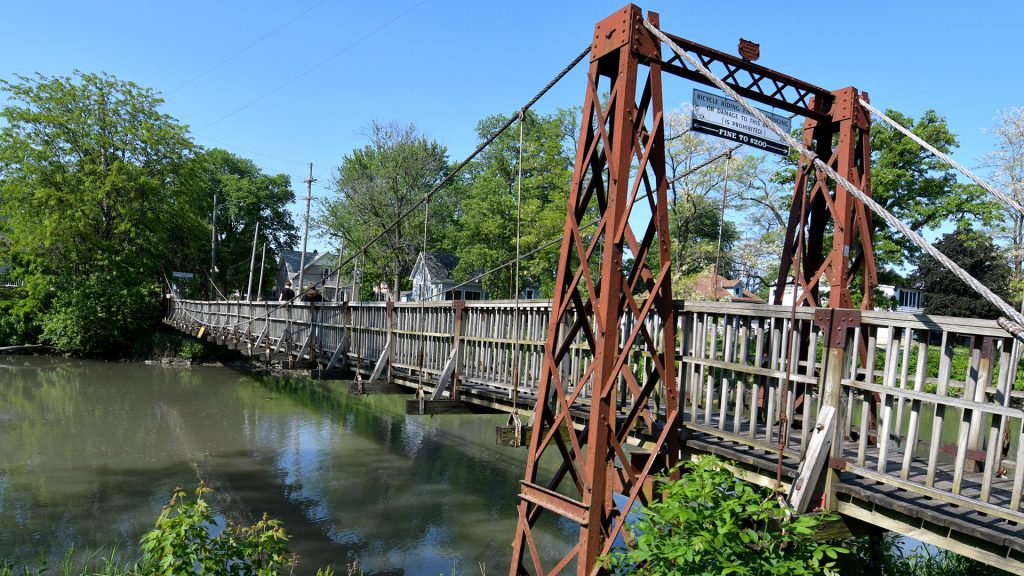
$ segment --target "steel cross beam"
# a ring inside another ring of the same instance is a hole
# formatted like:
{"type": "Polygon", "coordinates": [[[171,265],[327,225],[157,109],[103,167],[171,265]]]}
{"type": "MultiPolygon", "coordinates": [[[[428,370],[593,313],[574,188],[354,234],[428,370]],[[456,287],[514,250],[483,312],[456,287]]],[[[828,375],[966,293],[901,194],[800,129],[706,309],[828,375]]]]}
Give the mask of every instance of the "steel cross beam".
{"type": "MultiPolygon", "coordinates": [[[[671,468],[679,458],[679,403],[674,352],[676,340],[671,288],[661,71],[708,84],[707,80],[678,57],[662,60],[660,42],[644,27],[642,10],[632,4],[596,24],[575,164],[524,479],[522,483],[510,575],[555,575],[573,566],[578,576],[603,572],[596,559],[610,549],[631,506],[648,502],[651,474],[671,468]],[[565,556],[548,566],[538,550],[533,527],[544,514],[560,516],[579,525],[579,541],[565,556]],[[650,216],[640,237],[634,234],[632,210],[637,201],[646,201],[650,216]],[[648,451],[626,452],[625,439],[637,431],[651,440],[648,451]],[[583,225],[599,215],[598,230],[585,234],[583,225]],[[583,343],[593,358],[583,357],[583,343]],[[616,505],[613,493],[625,496],[616,505]]],[[[673,36],[673,41],[721,76],[744,97],[807,116],[804,139],[863,190],[870,190],[868,125],[853,88],[833,93],[754,64],[673,36]],[[839,145],[833,150],[832,135],[839,135],[839,145]]],[[[832,306],[849,305],[849,281],[863,265],[867,284],[875,282],[870,216],[863,206],[802,164],[783,256],[781,279],[792,266],[796,246],[805,245],[802,283],[809,287],[827,273],[833,287],[842,287],[832,306]],[[827,223],[833,221],[834,247],[828,259],[822,254],[827,223]],[[810,189],[808,217],[801,220],[800,190],[810,189]],[[860,247],[862,256],[849,265],[849,246],[860,247]]],[[[648,18],[657,28],[659,15],[650,12],[648,18]]]]}
{"type": "MultiPolygon", "coordinates": [[[[673,466],[678,456],[678,405],[674,359],[675,325],[671,288],[660,54],[660,43],[644,28],[642,10],[631,4],[596,25],[587,88],[543,364],[514,542],[510,574],[559,574],[573,565],[580,576],[600,571],[596,558],[608,552],[632,503],[647,503],[648,476],[673,466]],[[555,514],[579,524],[579,541],[563,558],[548,567],[538,552],[533,527],[543,514],[555,514]],[[646,204],[651,216],[637,237],[629,217],[636,201],[646,204]],[[575,375],[565,367],[579,351],[577,343],[586,343],[594,357],[575,375]],[[641,432],[652,439],[648,451],[627,453],[626,439],[631,432],[641,432]],[[583,226],[599,215],[598,230],[584,234],[583,226]],[[540,464],[545,456],[561,462],[554,470],[540,464]],[[625,496],[624,502],[615,506],[613,491],[625,496]],[[641,61],[648,65],[646,78],[641,79],[641,61]]],[[[657,25],[658,15],[650,12],[649,19],[657,25]]]]}
{"type": "MultiPolygon", "coordinates": [[[[719,51],[671,34],[665,33],[667,37],[697,60],[742,96],[765,104],[810,118],[828,120],[827,110],[834,96],[829,91],[749,61],[719,51]]],[[[707,85],[714,85],[677,54],[672,53],[672,57],[661,64],[665,72],[707,85]]]]}
{"type": "MultiPolygon", "coordinates": [[[[776,289],[775,304],[781,304],[786,284],[791,273],[794,278],[794,297],[799,305],[819,306],[822,302],[819,285],[822,278],[826,278],[830,286],[829,308],[853,308],[852,287],[861,271],[862,290],[861,310],[873,309],[873,290],[878,281],[872,242],[873,223],[871,212],[842,187],[801,158],[797,175],[776,289]],[[832,233],[831,247],[825,247],[826,232],[832,233]],[[806,208],[801,218],[801,201],[806,202],[806,208]],[[794,261],[802,247],[798,263],[794,261]]],[[[814,104],[827,114],[827,120],[807,119],[804,126],[803,144],[866,194],[871,195],[870,174],[870,117],[867,110],[859,103],[860,98],[868,99],[867,95],[849,87],[832,92],[831,104],[826,105],[815,100],[814,104]]]]}

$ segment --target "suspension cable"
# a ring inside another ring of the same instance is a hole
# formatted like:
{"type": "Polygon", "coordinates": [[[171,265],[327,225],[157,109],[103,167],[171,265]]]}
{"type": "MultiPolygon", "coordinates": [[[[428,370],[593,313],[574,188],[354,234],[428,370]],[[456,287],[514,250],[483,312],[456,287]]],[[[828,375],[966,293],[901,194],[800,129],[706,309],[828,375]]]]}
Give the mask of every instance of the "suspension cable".
{"type": "MultiPolygon", "coordinates": [[[[426,289],[423,294],[417,294],[419,301],[419,339],[418,362],[418,379],[416,396],[419,404],[419,413],[422,415],[424,411],[424,400],[423,386],[425,335],[425,313],[426,289]]],[[[429,198],[425,198],[423,205],[424,209],[424,214],[423,233],[421,255],[421,273],[425,282],[426,278],[427,255],[429,220],[429,209],[430,203],[429,198]]],[[[416,289],[414,285],[414,294],[416,289]]]]}
{"type": "Polygon", "coordinates": [[[888,124],[969,178],[1001,201],[1008,208],[1015,211],[1020,215],[1024,215],[1024,209],[1019,202],[1007,194],[999,190],[980,178],[968,169],[918,136],[902,125],[869,104],[864,99],[860,99],[860,104],[888,124]]]}
{"type": "MultiPolygon", "coordinates": [[[[589,45],[556,75],[524,105],[504,122],[481,143],[462,161],[456,166],[420,200],[406,209],[391,223],[356,250],[347,258],[342,261],[341,266],[346,265],[363,254],[374,244],[401,223],[435,194],[449,184],[469,163],[502,134],[517,120],[519,113],[530,109],[535,104],[558,82],[563,78],[580,62],[591,52],[589,45]]],[[[295,300],[293,298],[269,310],[259,317],[250,320],[262,319],[268,317],[275,311],[295,300]]],[[[238,322],[234,324],[227,324],[217,327],[232,327],[243,323],[238,322]]],[[[320,286],[326,279],[322,279],[312,286],[320,286]]]]}
{"type": "Polygon", "coordinates": [[[724,182],[722,198],[720,218],[720,226],[718,234],[714,272],[714,277],[712,280],[712,297],[716,298],[719,280],[722,241],[724,229],[724,214],[726,207],[732,154],[730,151],[726,157],[725,177],[724,182]]]}
{"type": "Polygon", "coordinates": [[[830,177],[866,206],[903,234],[915,244],[934,258],[1016,323],[1024,325],[1024,315],[1015,310],[1001,298],[929,243],[919,234],[911,229],[823,161],[813,152],[804,147],[791,136],[749,103],[696,59],[687,53],[670,39],[655,26],[645,19],[644,24],[649,31],[666,44],[678,55],[686,60],[704,77],[735,100],[766,127],[774,132],[816,167],[830,177]]]}
{"type": "MultiPolygon", "coordinates": [[[[527,252],[520,255],[519,259],[512,259],[498,265],[473,276],[467,280],[449,287],[438,290],[428,295],[427,299],[432,300],[449,292],[453,292],[490,275],[513,265],[519,260],[529,258],[546,249],[562,241],[564,237],[560,234],[546,242],[527,252]]],[[[709,158],[700,164],[689,169],[672,180],[672,183],[687,177],[723,158],[740,148],[740,144],[709,158]]],[[[365,258],[365,254],[359,253],[355,256],[358,260],[356,273],[361,279],[361,272],[365,258]]],[[[581,225],[581,231],[596,226],[601,220],[595,220],[581,225]]],[[[188,317],[196,321],[201,321],[186,310],[182,310],[188,317]]],[[[636,198],[636,202],[644,199],[650,194],[646,192],[636,198]]],[[[254,321],[270,315],[267,313],[249,320],[254,321]]],[[[211,324],[210,327],[230,327],[230,324],[220,325],[211,324]]],[[[354,292],[353,299],[358,296],[354,292]]]]}
{"type": "Polygon", "coordinates": [[[509,421],[514,427],[513,447],[519,447],[521,443],[522,424],[518,412],[518,399],[521,361],[520,354],[521,347],[520,320],[520,276],[521,254],[521,221],[524,144],[524,129],[525,111],[519,110],[519,138],[516,207],[515,263],[513,267],[515,298],[513,321],[514,331],[513,360],[512,373],[513,395],[512,400],[513,406],[509,421]]]}

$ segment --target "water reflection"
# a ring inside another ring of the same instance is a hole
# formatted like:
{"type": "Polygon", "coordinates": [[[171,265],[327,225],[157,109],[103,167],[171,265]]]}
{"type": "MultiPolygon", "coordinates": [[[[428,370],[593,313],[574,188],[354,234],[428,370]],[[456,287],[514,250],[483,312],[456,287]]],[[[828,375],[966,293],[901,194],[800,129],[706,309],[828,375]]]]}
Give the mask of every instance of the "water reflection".
{"type": "MultiPolygon", "coordinates": [[[[363,568],[381,573],[430,574],[449,573],[456,562],[474,574],[480,561],[493,573],[506,570],[515,520],[516,493],[526,453],[493,446],[493,430],[500,417],[467,416],[405,417],[403,396],[350,397],[344,390],[348,383],[300,383],[274,378],[256,378],[217,368],[174,369],[151,366],[18,358],[0,365],[0,557],[22,564],[42,555],[56,560],[71,543],[80,549],[114,546],[134,554],[138,537],[149,528],[174,486],[193,487],[199,477],[216,489],[214,504],[224,516],[249,520],[264,512],[282,520],[301,559],[298,573],[311,573],[318,566],[358,561],[363,568]]],[[[543,525],[541,547],[554,559],[576,536],[569,525],[543,525]]]]}

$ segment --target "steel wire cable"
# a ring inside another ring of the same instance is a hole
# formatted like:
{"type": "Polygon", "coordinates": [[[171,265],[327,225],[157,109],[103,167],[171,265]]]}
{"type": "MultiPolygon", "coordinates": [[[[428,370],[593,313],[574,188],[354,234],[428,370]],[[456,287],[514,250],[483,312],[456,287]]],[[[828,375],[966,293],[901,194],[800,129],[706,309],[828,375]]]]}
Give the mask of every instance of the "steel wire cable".
{"type": "Polygon", "coordinates": [[[963,174],[997,198],[1008,208],[1015,211],[1020,215],[1024,216],[1024,209],[1019,202],[1007,194],[994,187],[957,162],[949,156],[936,148],[888,116],[872,106],[863,99],[859,99],[860,104],[891,126],[963,174]]]}
{"type": "MultiPolygon", "coordinates": [[[[474,149],[472,152],[417,202],[406,209],[391,223],[356,250],[339,265],[340,269],[365,253],[369,247],[373,245],[400,224],[411,214],[447,185],[477,156],[518,120],[520,114],[528,110],[556,84],[563,78],[581,61],[591,52],[589,45],[556,75],[524,105],[474,149]]],[[[299,296],[297,295],[291,299],[268,311],[263,315],[244,321],[220,325],[210,325],[216,328],[228,328],[267,317],[275,311],[293,302],[299,296]]],[[[313,284],[313,288],[320,286],[325,280],[313,284]]]]}
{"type": "MultiPolygon", "coordinates": [[[[431,300],[449,292],[453,292],[499,271],[512,266],[519,260],[527,259],[544,250],[562,241],[564,237],[560,234],[546,242],[527,252],[520,255],[518,259],[514,258],[475,275],[466,280],[452,286],[427,294],[426,299],[431,300]]],[[[671,183],[687,177],[723,158],[735,152],[742,145],[737,145],[711,157],[674,178],[671,183]]],[[[267,313],[239,323],[240,324],[250,321],[262,320],[279,307],[269,311],[267,313]]],[[[581,225],[581,231],[597,225],[601,220],[595,220],[581,225]]],[[[637,197],[636,201],[643,200],[649,195],[645,193],[637,197]]],[[[231,327],[231,325],[209,325],[214,328],[225,327],[231,327]]],[[[199,319],[183,310],[187,316],[194,320],[199,319]]],[[[360,262],[363,258],[363,254],[359,254],[360,262]]]]}
{"type": "Polygon", "coordinates": [[[1015,322],[1024,326],[1024,315],[1013,309],[1010,305],[910,228],[823,161],[813,152],[804,147],[784,130],[780,128],[765,115],[754,107],[723,81],[716,76],[695,58],[676,44],[649,21],[645,19],[644,24],[648,30],[694,67],[698,72],[740,104],[743,108],[795,149],[818,169],[825,173],[857,199],[949,270],[1015,322]]]}

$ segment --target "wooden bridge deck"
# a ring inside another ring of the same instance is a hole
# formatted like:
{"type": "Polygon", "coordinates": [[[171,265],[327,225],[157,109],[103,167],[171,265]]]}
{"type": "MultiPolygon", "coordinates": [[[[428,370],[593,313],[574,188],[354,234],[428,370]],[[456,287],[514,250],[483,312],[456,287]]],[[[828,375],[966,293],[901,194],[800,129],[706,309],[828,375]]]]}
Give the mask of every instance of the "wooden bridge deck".
{"type": "MultiPolygon", "coordinates": [[[[866,311],[851,325],[843,348],[826,347],[829,332],[815,309],[799,309],[792,330],[802,352],[799,362],[789,358],[790,311],[788,307],[700,302],[676,302],[678,381],[674,384],[681,391],[684,457],[710,452],[736,462],[736,473],[761,485],[775,486],[780,418],[795,423],[785,435],[782,465],[784,489],[790,490],[802,461],[816,457],[812,435],[823,416],[831,375],[840,388],[835,412],[836,439],[826,461],[835,478],[812,488],[811,503],[839,512],[853,526],[871,525],[901,533],[1017,573],[1024,573],[1024,445],[1022,395],[1016,388],[1021,357],[1011,338],[992,321],[866,311]]],[[[212,338],[250,353],[311,360],[330,370],[344,366],[359,372],[370,388],[385,381],[410,392],[423,388],[427,413],[461,408],[519,410],[527,417],[535,402],[550,309],[549,301],[524,301],[517,310],[511,301],[446,302],[387,304],[377,302],[282,306],[265,302],[205,302],[173,300],[166,322],[194,335],[201,329],[212,338]],[[511,376],[517,348],[522,378],[519,391],[513,395],[511,376]]],[[[560,367],[567,381],[577,381],[592,359],[581,337],[560,367]]],[[[639,350],[630,361],[641,379],[650,373],[651,351],[639,350]]],[[[572,408],[581,424],[586,419],[589,390],[583,390],[572,408]]],[[[644,431],[634,429],[637,445],[643,445],[644,431]]]]}

